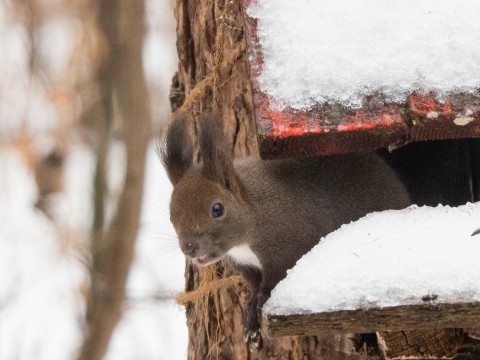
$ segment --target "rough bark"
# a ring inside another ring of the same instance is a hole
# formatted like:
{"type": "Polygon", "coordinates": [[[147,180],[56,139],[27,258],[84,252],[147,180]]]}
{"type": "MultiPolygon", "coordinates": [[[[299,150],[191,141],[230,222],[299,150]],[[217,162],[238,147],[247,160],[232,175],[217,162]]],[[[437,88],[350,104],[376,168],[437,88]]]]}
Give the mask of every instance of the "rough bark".
{"type": "MultiPolygon", "coordinates": [[[[185,111],[191,114],[198,130],[198,114],[213,107],[220,110],[228,139],[237,156],[259,153],[253,116],[251,88],[248,74],[243,27],[243,18],[239,1],[199,1],[177,0],[175,11],[177,22],[177,48],[179,59],[179,70],[173,80],[170,99],[173,111],[185,111]]],[[[347,336],[336,336],[265,339],[262,350],[249,351],[244,341],[243,324],[243,313],[249,294],[241,279],[225,264],[214,266],[202,271],[187,263],[186,272],[186,294],[179,297],[179,301],[186,304],[189,332],[189,342],[188,359],[311,359],[324,357],[331,359],[364,359],[366,346],[360,346],[359,351],[355,351],[354,342],[349,340],[347,336]]]]}
{"type": "MultiPolygon", "coordinates": [[[[239,0],[228,1],[216,0],[195,1],[191,0],[176,0],[175,16],[177,21],[177,48],[179,59],[179,69],[173,80],[170,97],[172,110],[189,112],[198,132],[198,114],[213,107],[220,109],[228,139],[237,156],[258,153],[254,120],[251,90],[246,57],[242,11],[239,0]]],[[[244,342],[242,321],[242,314],[249,294],[241,279],[224,263],[200,271],[187,262],[186,269],[186,292],[178,301],[186,305],[189,339],[188,359],[374,359],[389,357],[383,348],[388,341],[386,334],[328,335],[305,337],[266,338],[262,349],[258,351],[249,351],[244,342]]],[[[454,332],[452,341],[452,334],[446,333],[451,341],[463,350],[462,359],[474,352],[466,345],[464,333],[454,332]]],[[[417,335],[411,332],[404,332],[407,344],[416,344],[417,335]]],[[[410,159],[398,162],[408,168],[410,159]]],[[[423,194],[426,190],[425,186],[416,189],[423,194]]],[[[445,339],[440,337],[438,343],[443,344],[445,339]]],[[[395,347],[393,340],[389,346],[395,347]]],[[[450,197],[450,202],[457,201],[450,197]]]]}
{"type": "Polygon", "coordinates": [[[125,283],[133,256],[133,249],[138,227],[143,186],[145,155],[150,132],[150,120],[147,88],[143,80],[142,59],[142,48],[144,29],[144,0],[126,0],[121,2],[106,0],[99,2],[99,23],[103,31],[109,54],[100,70],[99,80],[102,90],[101,115],[97,120],[96,132],[98,141],[97,155],[96,194],[94,231],[95,231],[92,247],[92,283],[87,312],[87,325],[84,342],[78,359],[99,360],[104,357],[111,334],[122,313],[125,283]],[[109,129],[114,115],[112,98],[116,97],[126,152],[126,171],[124,187],[119,199],[116,213],[110,225],[105,231],[103,215],[105,210],[103,202],[104,186],[105,157],[109,139],[109,129]]]}

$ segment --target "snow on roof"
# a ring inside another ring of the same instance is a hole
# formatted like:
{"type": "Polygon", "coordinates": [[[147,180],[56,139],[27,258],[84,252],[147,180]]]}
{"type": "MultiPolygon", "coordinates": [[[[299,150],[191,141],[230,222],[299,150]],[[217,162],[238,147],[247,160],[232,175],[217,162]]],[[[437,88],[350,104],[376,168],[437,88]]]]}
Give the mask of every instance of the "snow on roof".
{"type": "Polygon", "coordinates": [[[324,238],[289,271],[287,277],[277,285],[263,310],[269,315],[307,314],[342,310],[349,310],[417,304],[436,298],[439,303],[480,301],[480,263],[477,258],[480,253],[480,234],[472,236],[473,232],[480,227],[480,202],[455,208],[440,205],[436,208],[413,206],[403,210],[372,213],[357,221],[344,226],[324,238]]]}
{"type": "Polygon", "coordinates": [[[263,69],[258,79],[262,92],[270,96],[277,108],[309,109],[316,103],[335,102],[354,107],[361,107],[362,96],[382,92],[390,101],[405,102],[407,94],[415,90],[436,92],[441,96],[451,92],[475,92],[480,86],[480,3],[476,0],[403,0],[399,1],[369,0],[314,0],[258,0],[252,2],[247,11],[248,16],[258,19],[257,34],[263,56],[263,69]]]}

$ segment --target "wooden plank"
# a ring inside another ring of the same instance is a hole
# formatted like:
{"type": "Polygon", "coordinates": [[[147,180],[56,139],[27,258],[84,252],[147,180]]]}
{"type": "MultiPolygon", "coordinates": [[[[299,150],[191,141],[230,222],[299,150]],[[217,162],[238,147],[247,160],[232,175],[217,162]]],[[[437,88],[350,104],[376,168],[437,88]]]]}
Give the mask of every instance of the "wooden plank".
{"type": "Polygon", "coordinates": [[[409,127],[408,141],[436,140],[468,138],[473,137],[480,137],[480,98],[470,94],[452,94],[442,101],[436,99],[434,94],[425,95],[413,93],[408,97],[407,104],[407,115],[406,120],[409,127]]]}
{"type": "MultiPolygon", "coordinates": [[[[480,137],[480,96],[464,94],[454,94],[443,99],[437,99],[434,93],[426,94],[412,93],[404,104],[389,103],[381,93],[364,97],[362,109],[351,109],[338,104],[318,104],[308,111],[290,109],[278,110],[271,107],[272,99],[261,91],[257,77],[262,73],[263,59],[262,50],[256,34],[258,22],[244,13],[245,23],[245,35],[249,57],[250,78],[252,86],[254,110],[257,125],[260,155],[265,159],[304,155],[319,155],[375,149],[385,147],[394,147],[413,141],[453,139],[480,137]]],[[[243,0],[243,7],[245,10],[253,0],[243,0]]]]}
{"type": "Polygon", "coordinates": [[[262,320],[263,331],[270,336],[292,336],[319,335],[329,333],[365,333],[381,331],[390,331],[448,328],[480,327],[480,302],[464,303],[443,303],[427,302],[424,304],[379,308],[337,311],[311,314],[276,315],[264,314],[262,320]]]}
{"type": "Polygon", "coordinates": [[[456,354],[459,347],[463,344],[465,337],[464,331],[457,329],[448,328],[446,329],[426,329],[407,331],[385,332],[377,333],[377,339],[382,345],[383,354],[386,359],[404,359],[410,357],[412,358],[421,356],[427,358],[435,359],[446,358],[452,358],[456,354]]]}

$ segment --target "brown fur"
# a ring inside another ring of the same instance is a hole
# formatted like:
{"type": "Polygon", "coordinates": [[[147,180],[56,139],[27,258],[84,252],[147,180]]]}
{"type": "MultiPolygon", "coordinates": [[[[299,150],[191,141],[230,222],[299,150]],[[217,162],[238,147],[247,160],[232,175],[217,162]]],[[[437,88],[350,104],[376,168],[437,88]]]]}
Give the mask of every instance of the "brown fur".
{"type": "Polygon", "coordinates": [[[356,220],[370,212],[407,207],[411,203],[408,194],[392,169],[374,152],[368,152],[317,157],[264,161],[255,156],[234,160],[221,131],[218,119],[214,114],[208,114],[203,120],[200,142],[203,164],[193,165],[193,151],[187,156],[193,147],[186,131],[178,129],[185,126],[185,119],[176,119],[170,127],[163,161],[174,186],[170,207],[171,219],[177,233],[181,247],[185,254],[195,259],[206,257],[210,262],[224,257],[233,246],[248,245],[260,262],[261,268],[253,266],[239,266],[239,270],[249,283],[253,293],[250,306],[245,319],[246,330],[251,338],[257,339],[259,311],[275,285],[286,276],[286,271],[290,268],[324,236],[346,223],[356,220]],[[211,210],[214,203],[222,203],[225,209],[223,216],[213,219],[211,210]]]}

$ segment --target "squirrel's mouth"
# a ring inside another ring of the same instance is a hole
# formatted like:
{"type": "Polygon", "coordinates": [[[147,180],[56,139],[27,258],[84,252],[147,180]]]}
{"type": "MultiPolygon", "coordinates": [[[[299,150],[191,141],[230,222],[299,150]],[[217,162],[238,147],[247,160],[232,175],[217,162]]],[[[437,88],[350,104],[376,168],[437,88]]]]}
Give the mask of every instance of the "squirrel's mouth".
{"type": "Polygon", "coordinates": [[[220,257],[214,256],[207,255],[203,256],[192,258],[192,261],[197,265],[203,267],[210,265],[220,260],[220,257]]]}

